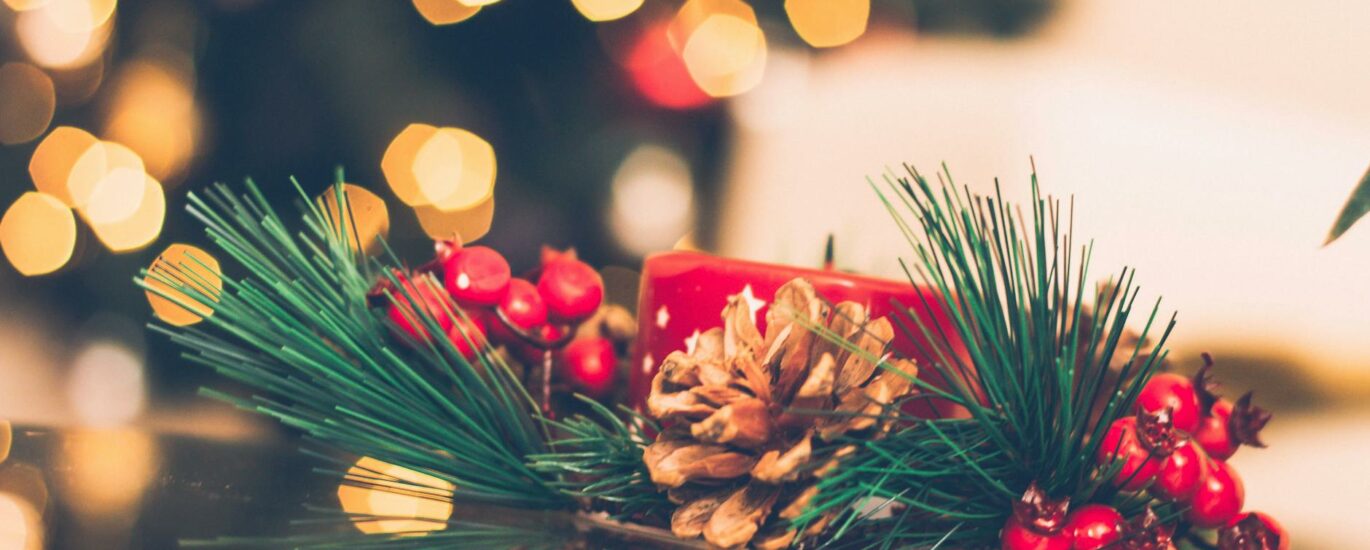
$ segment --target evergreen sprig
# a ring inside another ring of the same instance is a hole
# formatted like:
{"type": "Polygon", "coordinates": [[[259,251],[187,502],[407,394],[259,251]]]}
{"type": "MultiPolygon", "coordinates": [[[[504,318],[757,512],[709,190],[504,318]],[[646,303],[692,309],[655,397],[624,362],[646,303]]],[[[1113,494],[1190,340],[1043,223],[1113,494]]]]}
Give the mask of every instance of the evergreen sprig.
{"type": "Polygon", "coordinates": [[[944,167],[936,187],[912,167],[904,178],[885,177],[885,189],[871,183],[911,247],[916,262],[902,264],[911,282],[936,290],[936,298],[922,297],[923,310],[947,312],[950,329],[932,324],[901,303],[896,322],[909,340],[929,343],[922,352],[946,383],[943,389],[918,381],[924,390],[964,409],[966,418],[905,419],[906,427],[881,440],[856,442],[858,449],[835,474],[824,479],[812,505],[797,522],[807,524],[831,509],[845,511],[827,530],[830,547],[973,547],[997,545],[997,533],[1026,487],[1034,481],[1053,497],[1070,497],[1075,503],[1108,502],[1128,514],[1147,503],[1117,493],[1103,481],[1118,467],[1098,468],[1094,457],[1103,432],[1114,419],[1127,414],[1146,379],[1165,357],[1164,344],[1174,324],[1173,315],[1150,350],[1143,352],[1148,338],[1158,327],[1159,298],[1146,316],[1142,333],[1132,345],[1121,346],[1139,294],[1129,267],[1097,289],[1086,292],[1093,243],[1075,248],[1070,215],[1059,201],[1042,197],[1034,172],[1029,217],[1003,200],[997,184],[994,197],[978,196],[957,187],[944,167]]]}
{"type": "MultiPolygon", "coordinates": [[[[208,238],[244,271],[241,277],[224,276],[222,293],[194,274],[201,266],[184,265],[144,272],[136,280],[141,286],[185,307],[199,304],[214,311],[207,321],[210,329],[152,326],[186,349],[184,357],[261,392],[247,397],[209,389],[203,393],[268,416],[303,431],[313,443],[357,456],[368,456],[455,484],[450,498],[455,501],[530,508],[566,508],[574,503],[556,484],[557,476],[534,471],[526,457],[548,451],[547,434],[531,397],[497,355],[483,352],[477,361],[467,361],[446,337],[395,346],[396,331],[369,309],[368,292],[380,276],[391,282],[386,297],[393,303],[421,303],[411,285],[438,285],[429,275],[401,282],[401,262],[372,260],[364,257],[349,220],[333,220],[334,212],[350,212],[342,185],[333,186],[336,211],[310,200],[296,181],[303,204],[305,231],[292,233],[250,179],[241,197],[219,183],[202,196],[190,193],[188,211],[205,225],[208,238]],[[163,282],[170,292],[148,283],[163,282]]],[[[411,326],[423,326],[429,335],[443,333],[426,307],[407,307],[411,326]]],[[[443,303],[447,314],[464,315],[449,298],[443,303]]],[[[425,495],[435,488],[414,487],[425,495]]],[[[394,490],[384,482],[377,490],[394,490]]]]}

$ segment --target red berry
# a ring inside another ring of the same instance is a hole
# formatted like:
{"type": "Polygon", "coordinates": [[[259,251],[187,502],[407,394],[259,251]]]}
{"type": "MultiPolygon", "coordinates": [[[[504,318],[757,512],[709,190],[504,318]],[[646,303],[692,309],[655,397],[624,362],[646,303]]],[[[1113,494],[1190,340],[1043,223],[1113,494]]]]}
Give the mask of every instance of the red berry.
{"type": "Polygon", "coordinates": [[[1218,531],[1218,547],[1223,550],[1288,550],[1291,544],[1289,535],[1273,517],[1261,512],[1251,512],[1238,515],[1228,522],[1226,526],[1218,531]]]}
{"type": "Polygon", "coordinates": [[[454,251],[443,267],[445,287],[455,300],[465,305],[490,306],[500,303],[509,287],[511,278],[511,271],[508,263],[502,255],[490,248],[481,246],[473,246],[454,251]]]}
{"type": "Polygon", "coordinates": [[[1206,467],[1205,463],[1208,459],[1202,448],[1191,441],[1183,441],[1163,460],[1155,481],[1150,490],[1162,498],[1174,501],[1185,501],[1195,493],[1203,479],[1206,467]]]}
{"type": "Polygon", "coordinates": [[[617,363],[617,359],[612,343],[604,338],[592,337],[579,339],[570,343],[561,353],[561,364],[563,378],[579,391],[593,398],[605,398],[612,391],[617,363]]]}
{"type": "Polygon", "coordinates": [[[460,354],[469,361],[474,360],[480,349],[484,348],[486,342],[485,329],[476,317],[469,320],[457,319],[453,327],[448,334],[450,341],[460,354]]]}
{"type": "Polygon", "coordinates": [[[1214,528],[1224,525],[1239,513],[1244,503],[1244,487],[1240,478],[1227,462],[1215,459],[1209,461],[1203,480],[1190,500],[1190,507],[1185,517],[1196,526],[1207,528],[1214,528]]]}
{"type": "Polygon", "coordinates": [[[440,294],[429,282],[415,284],[408,281],[407,277],[400,277],[406,292],[392,291],[395,303],[391,303],[388,309],[388,316],[395,325],[415,340],[421,342],[428,342],[429,338],[424,322],[418,312],[423,311],[433,318],[444,333],[452,329],[453,322],[447,313],[447,309],[440,294]]]}
{"type": "Polygon", "coordinates": [[[1201,445],[1211,457],[1223,460],[1231,457],[1236,451],[1239,445],[1231,436],[1228,427],[1233,406],[1230,400],[1220,399],[1214,403],[1207,416],[1203,417],[1198,428],[1194,433],[1194,441],[1201,445]]]}
{"type": "Polygon", "coordinates": [[[533,284],[523,279],[512,279],[509,285],[508,291],[499,306],[499,310],[508,321],[516,327],[525,331],[530,331],[547,322],[547,308],[541,296],[533,284]]]}
{"type": "Polygon", "coordinates": [[[1198,427],[1201,414],[1199,400],[1192,380],[1173,373],[1160,373],[1151,378],[1140,393],[1136,402],[1137,411],[1155,413],[1167,409],[1171,411],[1172,422],[1176,428],[1192,434],[1198,427]]]}
{"type": "Polygon", "coordinates": [[[1016,518],[1011,516],[1006,523],[1000,533],[1001,541],[1001,549],[1006,550],[1070,550],[1074,544],[1070,533],[1063,529],[1055,533],[1042,533],[1022,523],[1016,518]]]}
{"type": "Polygon", "coordinates": [[[1072,536],[1075,550],[1097,550],[1106,547],[1120,540],[1125,522],[1123,516],[1112,507],[1099,504],[1088,504],[1069,513],[1066,518],[1064,530],[1072,536]]]}
{"type": "Polygon", "coordinates": [[[1137,432],[1137,417],[1125,417],[1115,420],[1110,426],[1097,452],[1096,458],[1101,465],[1107,465],[1118,459],[1122,462],[1122,467],[1114,479],[1116,485],[1125,490],[1134,491],[1142,489],[1155,478],[1160,469],[1162,460],[1152,456],[1152,452],[1144,446],[1137,432]]]}
{"type": "Polygon", "coordinates": [[[543,268],[537,287],[545,302],[551,316],[560,320],[575,321],[585,319],[597,311],[601,304],[604,291],[602,277],[587,264],[578,260],[562,258],[547,263],[543,268]]]}

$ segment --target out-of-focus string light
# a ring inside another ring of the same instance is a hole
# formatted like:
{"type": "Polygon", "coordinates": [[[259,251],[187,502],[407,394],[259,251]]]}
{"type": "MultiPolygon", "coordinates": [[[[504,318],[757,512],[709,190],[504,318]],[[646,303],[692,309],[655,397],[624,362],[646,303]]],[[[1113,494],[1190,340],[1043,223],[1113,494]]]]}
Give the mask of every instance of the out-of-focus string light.
{"type": "Polygon", "coordinates": [[[437,128],[428,124],[415,123],[407,126],[391,141],[384,154],[381,163],[383,174],[393,193],[405,204],[411,206],[425,205],[429,202],[420,186],[414,170],[415,162],[418,152],[437,132],[437,128]]]}
{"type": "Polygon", "coordinates": [[[168,246],[150,265],[146,279],[148,286],[177,299],[173,301],[150,289],[146,291],[147,298],[154,313],[160,320],[174,326],[188,326],[199,322],[213,313],[213,309],[170,285],[166,281],[173,281],[179,286],[186,286],[208,296],[211,301],[217,302],[222,289],[221,271],[218,261],[206,251],[190,245],[177,243],[168,246]],[[181,306],[176,302],[186,303],[189,309],[181,306]]]}
{"type": "Polygon", "coordinates": [[[501,0],[457,0],[457,2],[463,5],[471,7],[481,7],[493,4],[498,2],[501,0]]]}
{"type": "Polygon", "coordinates": [[[15,550],[38,550],[43,548],[43,531],[40,518],[36,510],[27,502],[10,494],[0,493],[0,548],[15,550]]]}
{"type": "Polygon", "coordinates": [[[0,420],[0,465],[8,458],[10,452],[13,440],[13,433],[12,424],[7,420],[0,420]]]}
{"type": "Polygon", "coordinates": [[[112,30],[113,18],[106,17],[103,22],[95,23],[95,13],[78,9],[67,9],[57,5],[67,0],[50,0],[42,6],[19,13],[15,20],[15,32],[20,45],[34,63],[47,68],[66,69],[84,66],[95,60],[103,53],[112,30]]]}
{"type": "Polygon", "coordinates": [[[0,493],[6,494],[16,498],[28,504],[41,515],[46,510],[49,497],[49,490],[43,471],[32,465],[12,461],[0,466],[0,493]]]}
{"type": "Polygon", "coordinates": [[[417,152],[414,160],[413,171],[421,189],[431,205],[442,211],[449,212],[468,209],[485,201],[493,192],[496,176],[496,160],[494,151],[490,144],[475,134],[462,129],[445,127],[438,130],[417,152]]]}
{"type": "Polygon", "coordinates": [[[0,245],[6,257],[18,272],[26,276],[42,275],[58,270],[70,261],[76,242],[76,225],[72,211],[58,199],[40,192],[26,192],[11,205],[0,220],[0,245]]]}
{"type": "Polygon", "coordinates": [[[202,119],[194,100],[190,76],[165,64],[143,60],[124,65],[114,83],[112,101],[104,126],[104,138],[126,145],[141,156],[148,172],[162,182],[176,181],[182,175],[194,153],[202,119]]]}
{"type": "Polygon", "coordinates": [[[53,81],[43,71],[27,63],[6,63],[0,66],[0,103],[0,144],[11,145],[28,142],[43,134],[51,123],[56,105],[56,95],[53,81]]]}
{"type": "Polygon", "coordinates": [[[366,254],[374,254],[380,251],[383,238],[389,235],[390,219],[385,202],[378,196],[365,188],[349,183],[344,183],[342,187],[346,211],[341,208],[335,188],[329,187],[317,199],[321,208],[328,217],[329,223],[335,235],[345,239],[354,251],[359,247],[366,254]]]}
{"type": "Polygon", "coordinates": [[[451,499],[455,486],[451,483],[433,476],[417,472],[368,457],[363,457],[349,469],[337,493],[341,507],[345,512],[361,516],[375,516],[387,519],[356,519],[353,526],[365,533],[414,533],[444,529],[453,509],[451,499]],[[389,491],[382,488],[393,488],[400,492],[389,491]]]}
{"type": "Polygon", "coordinates": [[[659,106],[675,109],[688,109],[702,106],[711,102],[712,98],[695,83],[679,54],[671,43],[668,23],[648,26],[633,45],[625,63],[635,88],[648,100],[659,106]]]}
{"type": "Polygon", "coordinates": [[[140,249],[152,243],[160,233],[165,219],[166,203],[163,185],[150,175],[120,169],[105,178],[92,195],[89,206],[84,210],[85,218],[100,241],[113,252],[121,253],[140,249]]]}
{"type": "Polygon", "coordinates": [[[590,21],[600,22],[616,20],[628,16],[642,6],[644,0],[572,0],[572,3],[579,12],[590,21]]]}
{"type": "Polygon", "coordinates": [[[113,15],[117,5],[117,0],[47,0],[43,7],[46,16],[50,18],[56,26],[65,31],[73,33],[89,32],[107,23],[113,15]]]}
{"type": "Polygon", "coordinates": [[[487,234],[492,224],[495,205],[493,196],[485,201],[469,208],[450,211],[444,211],[432,206],[417,206],[414,210],[421,227],[430,238],[437,240],[458,240],[464,243],[474,242],[487,234]]]}
{"type": "Polygon", "coordinates": [[[67,187],[70,176],[78,160],[99,143],[98,139],[86,131],[74,127],[62,126],[56,128],[43,139],[36,148],[30,160],[29,169],[30,177],[39,191],[56,197],[69,206],[76,205],[67,187]]]}
{"type": "Polygon", "coordinates": [[[866,31],[871,5],[871,0],[786,0],[784,6],[791,25],[805,42],[816,48],[825,48],[839,46],[852,42],[866,31]]]}
{"type": "Polygon", "coordinates": [[[51,70],[49,75],[54,83],[56,94],[56,100],[58,107],[70,107],[82,105],[92,98],[99,89],[105,79],[105,60],[98,56],[93,62],[79,67],[51,70]]]}
{"type": "Polygon", "coordinates": [[[142,356],[124,346],[112,342],[100,341],[91,344],[82,350],[73,363],[68,377],[67,392],[69,402],[77,417],[85,426],[110,427],[124,425],[135,418],[142,412],[145,402],[144,366],[142,356]]]}
{"type": "Polygon", "coordinates": [[[4,3],[15,12],[27,11],[41,7],[51,0],[4,0],[4,3]]]}
{"type": "Polygon", "coordinates": [[[58,458],[62,474],[57,485],[65,505],[83,519],[107,518],[116,514],[131,514],[135,510],[159,462],[157,445],[153,438],[147,434],[128,429],[76,431],[66,435],[58,458]]]}
{"type": "Polygon", "coordinates": [[[627,250],[637,255],[668,248],[690,230],[694,215],[692,180],[688,164],[677,153],[655,145],[642,145],[627,156],[613,177],[609,217],[613,232],[620,244],[627,250]]]}
{"type": "Polygon", "coordinates": [[[739,0],[689,0],[681,8],[672,22],[670,32],[672,43],[678,50],[691,76],[700,89],[715,97],[726,97],[744,93],[758,84],[764,73],[767,50],[765,37],[750,6],[739,0]]]}
{"type": "MultiPolygon", "coordinates": [[[[66,187],[73,206],[78,209],[85,209],[99,186],[106,182],[107,178],[122,174],[141,174],[146,173],[142,159],[130,149],[118,143],[106,141],[101,141],[87,149],[76,159],[67,177],[66,187]]],[[[110,194],[103,197],[114,198],[110,194]]]]}
{"type": "Polygon", "coordinates": [[[455,0],[412,0],[414,7],[423,18],[433,25],[446,25],[461,22],[477,14],[480,10],[481,6],[471,6],[455,0]]]}

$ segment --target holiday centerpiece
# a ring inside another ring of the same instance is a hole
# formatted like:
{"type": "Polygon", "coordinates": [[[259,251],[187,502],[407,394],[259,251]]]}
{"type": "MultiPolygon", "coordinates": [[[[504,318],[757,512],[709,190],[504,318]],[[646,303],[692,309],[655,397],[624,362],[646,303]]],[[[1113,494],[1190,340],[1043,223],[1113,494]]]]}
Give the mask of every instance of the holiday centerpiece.
{"type": "Polygon", "coordinates": [[[1091,246],[1075,243],[1060,203],[1040,195],[1034,174],[1028,215],[999,198],[932,184],[912,170],[876,190],[912,250],[903,282],[681,254],[652,257],[645,267],[636,323],[624,309],[604,304],[604,279],[572,253],[547,250],[539,268],[517,277],[497,250],[439,241],[434,257],[412,268],[350,227],[349,194],[338,184],[320,201],[305,199],[302,230],[292,230],[250,182],[241,197],[223,185],[190,197],[190,209],[232,263],[223,269],[192,253],[157,263],[137,280],[158,299],[206,320],[207,327],[156,327],[188,350],[185,356],[253,389],[249,396],[208,389],[204,392],[303,431],[311,453],[339,467],[322,469],[347,485],[421,501],[399,517],[347,509],[327,512],[299,536],[258,542],[298,547],[565,546],[565,528],[592,525],[656,542],[726,548],[967,548],[1044,549],[1289,548],[1289,537],[1272,517],[1245,509],[1241,476],[1225,461],[1243,445],[1263,446],[1258,431],[1270,418],[1245,395],[1233,403],[1217,395],[1209,360],[1194,379],[1167,372],[1166,341],[1175,323],[1159,316],[1160,303],[1141,307],[1129,268],[1095,286],[1089,273],[1091,246]],[[518,525],[452,509],[472,505],[517,509],[541,519],[518,525]],[[632,372],[633,395],[621,399],[619,363],[632,372]]]}

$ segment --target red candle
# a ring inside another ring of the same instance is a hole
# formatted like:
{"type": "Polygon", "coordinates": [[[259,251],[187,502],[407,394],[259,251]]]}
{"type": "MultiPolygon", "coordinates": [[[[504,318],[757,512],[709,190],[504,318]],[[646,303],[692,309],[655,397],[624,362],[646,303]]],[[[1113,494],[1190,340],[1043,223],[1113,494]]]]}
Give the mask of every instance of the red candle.
{"type": "MultiPolygon", "coordinates": [[[[634,349],[631,382],[631,403],[639,406],[645,401],[661,359],[673,351],[686,349],[688,340],[699,333],[722,325],[721,314],[729,295],[741,294],[750,302],[757,326],[764,333],[766,308],[777,289],[792,279],[802,277],[812,284],[819,295],[830,302],[854,301],[866,305],[873,318],[888,315],[899,307],[939,326],[954,339],[955,334],[934,290],[914,286],[907,281],[888,280],[830,270],[810,269],[723,258],[689,252],[666,252],[650,256],[644,261],[638,305],[639,333],[634,349]]],[[[932,369],[933,360],[919,349],[932,350],[925,342],[912,341],[892,316],[896,335],[892,346],[899,355],[916,359],[920,366],[920,377],[940,386],[940,380],[932,369]]],[[[925,402],[913,404],[910,412],[923,415],[940,414],[955,414],[946,403],[925,402]]],[[[900,316],[911,331],[922,339],[918,326],[901,311],[900,316]]],[[[961,354],[959,341],[952,344],[961,354]]]]}

